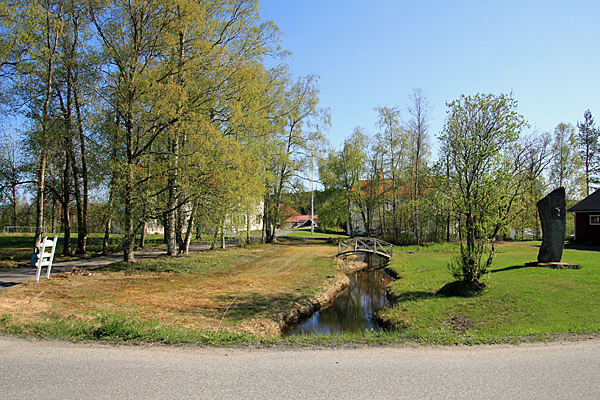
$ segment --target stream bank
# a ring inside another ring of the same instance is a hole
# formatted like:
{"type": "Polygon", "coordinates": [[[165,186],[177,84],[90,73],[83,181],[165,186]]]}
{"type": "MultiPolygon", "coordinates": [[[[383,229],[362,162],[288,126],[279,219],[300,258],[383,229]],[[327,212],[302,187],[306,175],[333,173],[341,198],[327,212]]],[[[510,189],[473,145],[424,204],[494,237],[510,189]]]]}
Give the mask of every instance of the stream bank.
{"type": "Polygon", "coordinates": [[[341,272],[327,288],[322,295],[301,304],[296,304],[291,311],[282,318],[280,326],[284,335],[304,334],[308,333],[327,334],[337,334],[346,332],[373,331],[378,331],[386,328],[377,317],[377,312],[390,304],[391,299],[385,288],[394,278],[387,273],[387,260],[374,255],[362,254],[360,255],[348,255],[337,260],[338,266],[341,272]]]}

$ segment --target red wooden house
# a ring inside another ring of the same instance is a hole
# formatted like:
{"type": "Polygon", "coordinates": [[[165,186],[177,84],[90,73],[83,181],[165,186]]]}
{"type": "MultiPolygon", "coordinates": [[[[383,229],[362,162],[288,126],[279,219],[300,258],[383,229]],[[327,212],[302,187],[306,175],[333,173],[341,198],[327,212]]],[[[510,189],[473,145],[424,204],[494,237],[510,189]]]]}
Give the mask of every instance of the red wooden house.
{"type": "Polygon", "coordinates": [[[568,211],[574,213],[575,217],[575,240],[583,242],[600,242],[600,189],[589,196],[569,209],[568,211]]]}

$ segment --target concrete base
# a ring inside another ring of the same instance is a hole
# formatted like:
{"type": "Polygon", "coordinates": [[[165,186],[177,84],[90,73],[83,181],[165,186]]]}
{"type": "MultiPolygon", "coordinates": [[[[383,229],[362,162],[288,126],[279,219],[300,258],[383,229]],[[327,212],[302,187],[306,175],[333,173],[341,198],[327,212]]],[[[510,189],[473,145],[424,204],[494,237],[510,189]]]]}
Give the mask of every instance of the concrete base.
{"type": "Polygon", "coordinates": [[[532,266],[547,267],[557,269],[579,269],[580,265],[563,262],[528,262],[524,264],[526,265],[524,266],[532,266]]]}

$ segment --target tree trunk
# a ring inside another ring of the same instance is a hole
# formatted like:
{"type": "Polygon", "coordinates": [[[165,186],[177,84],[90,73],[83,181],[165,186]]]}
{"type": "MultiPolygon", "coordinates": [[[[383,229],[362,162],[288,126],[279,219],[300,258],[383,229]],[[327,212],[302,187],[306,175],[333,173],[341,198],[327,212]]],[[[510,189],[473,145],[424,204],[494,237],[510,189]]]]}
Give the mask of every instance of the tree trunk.
{"type": "Polygon", "coordinates": [[[246,241],[245,239],[246,244],[250,244],[250,218],[249,214],[246,214],[246,241]]]}
{"type": "Polygon", "coordinates": [[[63,221],[64,240],[63,245],[63,250],[62,255],[69,256],[73,255],[70,242],[71,236],[70,204],[71,201],[70,194],[71,162],[68,154],[65,158],[65,166],[63,174],[63,195],[62,199],[63,221]]]}
{"type": "Polygon", "coordinates": [[[89,194],[89,182],[86,150],[86,137],[83,130],[83,124],[76,84],[74,90],[74,97],[79,137],[81,166],[81,170],[78,168],[76,180],[76,189],[78,204],[78,231],[77,254],[85,254],[88,232],[88,226],[87,222],[88,218],[89,194]],[[83,188],[79,187],[79,175],[81,178],[83,188]]]}
{"type": "Polygon", "coordinates": [[[13,184],[11,189],[12,203],[12,215],[11,222],[13,226],[17,226],[17,194],[16,185],[13,184]]]}
{"type": "Polygon", "coordinates": [[[225,219],[223,219],[221,231],[221,248],[224,249],[226,248],[226,243],[225,226],[225,219]]]}
{"type": "Polygon", "coordinates": [[[135,204],[134,203],[134,172],[133,139],[133,124],[130,117],[126,122],[126,144],[127,160],[125,181],[124,206],[124,230],[123,253],[123,260],[128,263],[135,262],[134,247],[135,234],[134,225],[134,217],[133,212],[135,204]]]}
{"type": "Polygon", "coordinates": [[[145,219],[142,224],[142,226],[140,234],[139,246],[137,246],[141,249],[144,249],[145,245],[146,233],[148,223],[145,219]]]}
{"type": "Polygon", "coordinates": [[[194,230],[194,215],[196,211],[196,205],[194,204],[193,208],[192,206],[192,211],[187,222],[187,227],[185,237],[183,241],[181,248],[180,246],[180,251],[184,254],[189,254],[189,249],[193,232],[194,230]]]}
{"type": "MultiPolygon", "coordinates": [[[[109,241],[112,222],[112,218],[111,218],[110,214],[109,214],[105,224],[105,231],[103,241],[103,246],[102,255],[108,255],[109,253],[109,241]]],[[[109,199],[109,204],[110,206],[111,202],[109,199]]]]}
{"type": "Polygon", "coordinates": [[[165,217],[166,221],[165,237],[167,246],[167,256],[173,256],[177,254],[176,222],[177,216],[176,208],[177,204],[177,190],[176,186],[177,182],[177,173],[174,169],[169,172],[168,184],[169,188],[168,193],[168,198],[167,209],[165,217]]]}
{"type": "Polygon", "coordinates": [[[44,196],[45,186],[46,152],[49,116],[49,110],[52,93],[54,66],[54,57],[56,53],[58,38],[58,32],[52,37],[49,9],[46,9],[46,27],[46,46],[50,52],[48,56],[46,72],[46,82],[45,95],[42,116],[42,126],[41,153],[39,156],[39,164],[37,178],[37,196],[36,211],[37,215],[36,222],[36,231],[34,241],[34,246],[37,251],[40,248],[43,231],[44,219],[44,196]]]}
{"type": "Polygon", "coordinates": [[[53,233],[56,232],[56,199],[54,198],[52,202],[51,223],[51,230],[53,233]]]}
{"type": "Polygon", "coordinates": [[[211,245],[210,249],[212,250],[216,249],[216,243],[219,237],[219,233],[220,229],[221,228],[215,227],[215,231],[211,245]]]}
{"type": "Polygon", "coordinates": [[[351,199],[348,196],[347,201],[347,221],[346,232],[348,236],[353,237],[354,237],[354,234],[352,224],[351,199]]]}

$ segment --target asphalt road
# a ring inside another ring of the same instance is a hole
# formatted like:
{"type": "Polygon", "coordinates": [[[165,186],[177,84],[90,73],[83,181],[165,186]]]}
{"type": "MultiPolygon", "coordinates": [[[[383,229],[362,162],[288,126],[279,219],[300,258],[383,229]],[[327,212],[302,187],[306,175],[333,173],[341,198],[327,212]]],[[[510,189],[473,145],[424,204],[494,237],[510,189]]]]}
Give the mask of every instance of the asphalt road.
{"type": "Polygon", "coordinates": [[[424,399],[600,399],[600,340],[562,343],[508,346],[441,347],[393,347],[389,348],[268,350],[109,346],[46,341],[29,341],[0,336],[0,399],[7,399],[232,399],[424,399]]]}

